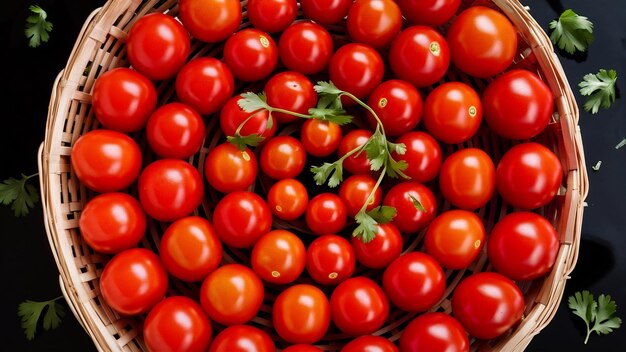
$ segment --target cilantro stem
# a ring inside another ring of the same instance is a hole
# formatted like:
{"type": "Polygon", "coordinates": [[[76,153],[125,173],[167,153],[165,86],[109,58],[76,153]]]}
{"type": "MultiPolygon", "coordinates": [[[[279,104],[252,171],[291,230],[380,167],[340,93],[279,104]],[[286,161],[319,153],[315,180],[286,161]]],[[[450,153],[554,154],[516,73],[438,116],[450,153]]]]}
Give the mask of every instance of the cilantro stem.
{"type": "Polygon", "coordinates": [[[383,180],[385,175],[386,175],[386,171],[387,167],[385,166],[382,170],[375,184],[363,205],[359,211],[360,212],[365,212],[368,206],[374,197],[377,189],[378,189],[383,180]]]}
{"type": "Polygon", "coordinates": [[[26,179],[24,180],[28,180],[34,177],[39,175],[39,173],[34,173],[34,174],[27,176],[23,174],[21,175],[26,179]]]}
{"type": "Polygon", "coordinates": [[[258,110],[257,110],[247,117],[238,127],[235,132],[235,136],[241,136],[241,131],[247,122],[248,122],[260,111],[258,110]]]}
{"type": "Polygon", "coordinates": [[[269,106],[269,109],[268,109],[270,113],[275,112],[282,113],[302,118],[309,119],[313,118],[311,115],[303,114],[284,109],[280,108],[277,108],[269,106]]]}
{"type": "Polygon", "coordinates": [[[382,121],[380,119],[376,113],[371,107],[355,96],[351,93],[344,91],[344,92],[340,94],[348,97],[366,109],[373,116],[377,123],[377,125],[376,129],[380,131],[382,135],[386,138],[386,136],[382,121]]]}

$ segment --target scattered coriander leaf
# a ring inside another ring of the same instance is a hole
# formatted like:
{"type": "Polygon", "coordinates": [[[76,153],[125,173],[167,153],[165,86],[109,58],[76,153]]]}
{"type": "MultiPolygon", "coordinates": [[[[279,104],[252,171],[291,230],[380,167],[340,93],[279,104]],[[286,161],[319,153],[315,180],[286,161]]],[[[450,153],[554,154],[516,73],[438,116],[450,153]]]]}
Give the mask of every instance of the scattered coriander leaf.
{"type": "Polygon", "coordinates": [[[427,211],[418,199],[412,195],[409,195],[410,198],[413,203],[414,206],[418,211],[425,212],[427,211]]]}
{"type": "Polygon", "coordinates": [[[567,9],[560,15],[558,20],[554,20],[549,23],[549,28],[553,30],[550,36],[551,41],[561,49],[572,55],[576,50],[582,52],[586,51],[588,45],[592,43],[594,39],[593,32],[593,24],[587,17],[578,15],[570,9],[567,9]]]}
{"type": "Polygon", "coordinates": [[[63,305],[57,302],[63,297],[61,296],[51,300],[39,302],[37,301],[26,300],[20,303],[18,307],[18,315],[21,319],[21,325],[28,340],[34,339],[36,332],[38,322],[43,311],[47,308],[44,317],[43,326],[45,330],[56,329],[60,324],[62,319],[66,314],[63,305]]]}
{"type": "Polygon", "coordinates": [[[593,327],[590,331],[594,331],[599,335],[603,334],[607,334],[620,327],[621,325],[621,318],[614,316],[616,312],[617,307],[616,302],[612,300],[610,295],[601,294],[598,298],[597,311],[595,315],[595,319],[593,327]]]}
{"type": "Polygon", "coordinates": [[[368,243],[374,239],[377,231],[377,223],[374,218],[364,211],[360,211],[355,215],[355,220],[358,225],[353,232],[353,236],[359,239],[364,243],[368,243]]]}
{"type": "MultiPolygon", "coordinates": [[[[258,93],[250,92],[246,92],[239,95],[243,98],[238,100],[238,104],[240,108],[247,112],[252,113],[262,109],[269,110],[271,111],[271,107],[266,103],[267,98],[264,92],[258,93]]],[[[270,127],[266,127],[269,129],[270,127]]],[[[269,126],[269,120],[268,123],[269,126]]]]}
{"type": "Polygon", "coordinates": [[[389,222],[393,220],[393,218],[397,215],[397,211],[395,207],[389,206],[378,206],[366,213],[372,218],[379,224],[384,224],[389,222]]]}
{"type": "Polygon", "coordinates": [[[22,174],[22,178],[18,180],[12,177],[1,182],[0,185],[0,203],[7,205],[12,204],[11,207],[14,211],[15,216],[19,217],[27,215],[29,212],[39,200],[38,192],[36,187],[27,183],[29,179],[38,175],[37,173],[29,176],[22,174]]]}
{"type": "Polygon", "coordinates": [[[593,166],[592,165],[592,170],[597,172],[598,171],[599,171],[602,164],[602,161],[601,160],[599,161],[593,166]]]}
{"type": "Polygon", "coordinates": [[[591,333],[595,331],[598,335],[607,334],[620,327],[622,322],[620,318],[615,316],[617,306],[610,296],[602,294],[598,297],[598,301],[596,302],[593,295],[588,290],[576,293],[568,298],[568,305],[572,312],[586,322],[587,334],[584,343],[587,343],[591,333]]]}
{"type": "Polygon", "coordinates": [[[407,162],[403,160],[397,161],[390,156],[387,160],[387,174],[388,176],[393,178],[397,178],[401,177],[405,179],[410,179],[410,177],[403,172],[408,166],[407,162]]]}
{"type": "Polygon", "coordinates": [[[325,184],[328,179],[328,186],[333,188],[339,185],[343,180],[343,169],[342,165],[343,159],[340,159],[332,163],[325,162],[322,166],[312,166],[311,171],[314,175],[314,179],[317,185],[321,185],[325,184]]]}
{"type": "Polygon", "coordinates": [[[339,109],[317,108],[311,108],[307,111],[311,116],[313,118],[325,121],[329,121],[341,126],[348,124],[352,122],[353,116],[347,115],[345,114],[345,110],[339,109]]]}
{"type": "Polygon", "coordinates": [[[583,81],[579,83],[580,91],[581,95],[588,97],[584,105],[584,110],[596,114],[600,107],[608,109],[615,100],[615,88],[617,77],[617,72],[614,70],[610,70],[600,69],[598,73],[594,74],[590,73],[583,77],[583,81]]]}
{"type": "Polygon", "coordinates": [[[404,155],[405,154],[407,149],[405,144],[403,143],[397,143],[387,142],[387,146],[390,151],[393,152],[394,152],[400,155],[404,155]]]}
{"type": "Polygon", "coordinates": [[[377,129],[364,145],[363,149],[366,153],[368,159],[370,163],[370,169],[373,171],[377,171],[387,164],[387,158],[390,156],[386,145],[387,141],[384,135],[377,129]]]}
{"type": "Polygon", "coordinates": [[[26,19],[26,26],[24,31],[25,35],[29,40],[29,46],[34,48],[40,46],[42,42],[48,42],[49,38],[49,34],[52,30],[53,24],[47,20],[47,13],[40,7],[36,5],[32,5],[28,7],[32,14],[26,19]]]}
{"type": "Polygon", "coordinates": [[[616,151],[617,150],[625,146],[626,146],[626,138],[623,138],[615,147],[616,151]]]}
{"type": "Polygon", "coordinates": [[[333,82],[329,81],[328,82],[324,81],[318,81],[316,86],[315,84],[314,89],[318,94],[320,94],[339,95],[343,93],[344,93],[344,91],[339,89],[335,86],[333,82]]]}
{"type": "Polygon", "coordinates": [[[255,147],[259,145],[265,138],[257,134],[253,134],[242,136],[239,133],[234,136],[227,136],[227,141],[237,147],[240,151],[245,151],[247,147],[255,147]]]}

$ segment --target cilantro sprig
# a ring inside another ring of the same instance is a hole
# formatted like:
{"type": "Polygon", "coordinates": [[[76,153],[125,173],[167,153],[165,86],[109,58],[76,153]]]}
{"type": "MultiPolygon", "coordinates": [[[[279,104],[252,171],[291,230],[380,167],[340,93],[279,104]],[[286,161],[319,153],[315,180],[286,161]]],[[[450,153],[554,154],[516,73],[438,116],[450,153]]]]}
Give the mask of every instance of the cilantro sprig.
{"type": "Polygon", "coordinates": [[[57,328],[61,324],[62,318],[66,315],[64,306],[57,302],[64,297],[59,295],[59,297],[46,301],[38,301],[26,300],[19,304],[18,309],[18,315],[21,320],[21,325],[28,340],[34,339],[36,333],[39,320],[45,309],[45,313],[43,319],[43,327],[46,331],[57,328]]]}
{"type": "Polygon", "coordinates": [[[594,74],[590,73],[583,77],[583,81],[579,83],[580,91],[581,95],[588,97],[584,105],[584,110],[596,114],[600,107],[608,109],[615,100],[616,96],[616,90],[617,72],[612,69],[610,70],[600,69],[598,73],[594,74]]]}
{"type": "Polygon", "coordinates": [[[575,314],[585,321],[587,332],[584,343],[587,344],[589,338],[592,332],[596,332],[597,335],[607,334],[620,327],[622,320],[615,315],[617,307],[616,303],[612,300],[610,295],[601,294],[596,302],[593,295],[588,290],[576,293],[568,298],[568,305],[574,315],[575,314]]]}
{"type": "Polygon", "coordinates": [[[566,51],[567,53],[572,54],[576,51],[583,52],[587,50],[588,45],[592,43],[594,39],[593,32],[593,24],[587,17],[578,15],[572,9],[567,9],[560,15],[558,20],[554,20],[549,23],[549,28],[553,30],[550,36],[551,41],[561,49],[566,51]]]}
{"type": "Polygon", "coordinates": [[[12,208],[16,217],[26,216],[39,200],[37,188],[31,184],[27,183],[28,180],[38,175],[37,173],[29,176],[22,174],[22,178],[18,180],[12,177],[1,182],[0,185],[0,203],[6,205],[11,204],[11,208],[12,208]]]}
{"type": "Polygon", "coordinates": [[[26,26],[24,31],[25,35],[29,40],[29,46],[34,48],[40,46],[42,42],[47,42],[49,39],[49,34],[52,30],[53,24],[47,20],[47,13],[40,7],[36,5],[32,5],[28,8],[32,14],[26,19],[26,26]]]}

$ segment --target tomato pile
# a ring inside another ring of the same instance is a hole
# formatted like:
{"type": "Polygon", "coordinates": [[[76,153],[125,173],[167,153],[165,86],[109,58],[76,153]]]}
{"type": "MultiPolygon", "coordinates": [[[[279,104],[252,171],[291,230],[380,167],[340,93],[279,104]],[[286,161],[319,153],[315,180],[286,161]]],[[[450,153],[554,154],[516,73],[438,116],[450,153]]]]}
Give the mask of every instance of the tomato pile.
{"type": "Polygon", "coordinates": [[[238,0],[179,0],[178,19],[163,13],[147,14],[134,23],[125,42],[130,68],[115,68],[100,75],[93,88],[93,111],[102,128],[83,134],[72,147],[71,165],[80,183],[98,194],[87,201],[78,222],[84,241],[96,251],[113,256],[103,269],[99,282],[103,300],[120,315],[142,317],[144,342],[150,351],[319,351],[316,342],[344,352],[381,351],[469,351],[470,339],[490,340],[510,331],[523,317],[524,297],[516,282],[538,279],[553,267],[559,243],[554,226],[537,211],[552,201],[560,188],[563,171],[558,156],[534,139],[547,127],[555,106],[550,88],[534,73],[511,66],[518,50],[516,30],[504,15],[483,5],[460,9],[460,0],[425,1],[413,0],[300,0],[301,18],[296,0],[249,0],[244,9],[238,0]],[[433,312],[447,293],[446,271],[467,269],[485,251],[493,270],[466,275],[451,292],[451,313],[433,312]],[[497,160],[469,141],[480,131],[516,142],[497,160]],[[393,322],[398,311],[409,313],[398,342],[372,335],[393,322]],[[480,210],[495,198],[516,210],[489,225],[480,210]],[[151,223],[150,218],[162,223],[164,231],[154,250],[138,247],[151,223]],[[219,123],[221,133],[197,168],[187,161],[216,137],[206,126],[219,123]],[[219,44],[206,56],[190,58],[192,40],[219,44]],[[186,297],[167,290],[175,280],[195,284],[199,291],[186,297]],[[208,218],[192,215],[210,192],[217,195],[208,218]],[[175,88],[175,97],[160,105],[156,87],[161,81],[175,88]],[[477,90],[461,77],[485,79],[486,88],[477,90]],[[131,135],[147,141],[149,163],[131,135]],[[244,254],[237,264],[229,254],[234,250],[244,254]],[[239,30],[245,12],[251,26],[239,30]]]}

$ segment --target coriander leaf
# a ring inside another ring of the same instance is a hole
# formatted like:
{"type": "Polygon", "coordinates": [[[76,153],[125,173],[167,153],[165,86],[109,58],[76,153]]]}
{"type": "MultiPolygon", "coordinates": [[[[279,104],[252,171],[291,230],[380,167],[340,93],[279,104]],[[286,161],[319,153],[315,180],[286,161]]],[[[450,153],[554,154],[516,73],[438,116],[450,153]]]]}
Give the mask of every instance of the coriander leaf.
{"type": "Polygon", "coordinates": [[[387,146],[390,151],[393,152],[394,152],[400,155],[404,155],[405,154],[407,149],[405,144],[403,143],[397,143],[387,142],[387,146]]]}
{"type": "Polygon", "coordinates": [[[617,74],[615,70],[610,70],[600,69],[598,73],[594,74],[590,73],[583,77],[583,81],[579,83],[580,91],[581,95],[588,97],[584,105],[584,110],[596,114],[600,107],[608,109],[615,100],[615,87],[617,78],[617,74]]]}
{"type": "Polygon", "coordinates": [[[331,81],[327,82],[323,81],[318,81],[316,86],[315,84],[314,89],[318,94],[322,94],[339,95],[345,92],[344,91],[337,88],[331,81]]]}
{"type": "Polygon", "coordinates": [[[34,48],[39,46],[43,42],[48,42],[49,38],[49,34],[52,30],[53,24],[47,20],[47,14],[40,6],[32,5],[28,8],[32,14],[26,19],[26,24],[24,32],[27,39],[29,39],[29,46],[34,48]]]}
{"type": "MultiPolygon", "coordinates": [[[[243,98],[238,100],[238,104],[240,108],[247,112],[251,113],[263,109],[270,110],[271,112],[271,108],[266,102],[267,98],[264,92],[258,93],[246,92],[239,95],[243,98]]],[[[272,127],[267,127],[269,130],[272,127]]],[[[270,123],[268,120],[268,126],[270,123]]]]}
{"type": "Polygon", "coordinates": [[[560,16],[558,20],[550,21],[549,28],[554,30],[553,31],[550,36],[551,41],[561,49],[566,51],[567,53],[572,54],[577,50],[582,52],[586,51],[588,45],[592,43],[594,39],[593,32],[593,24],[587,17],[578,15],[570,9],[566,9],[560,16]]]}
{"type": "Polygon", "coordinates": [[[309,115],[313,118],[325,121],[329,121],[341,126],[348,124],[352,122],[353,117],[349,115],[345,115],[345,110],[339,109],[317,108],[310,108],[308,111],[309,115]]]}
{"type": "Polygon", "coordinates": [[[613,315],[616,313],[617,306],[614,300],[612,300],[610,295],[601,294],[598,298],[597,311],[595,315],[594,323],[593,327],[590,331],[594,331],[598,334],[607,334],[611,332],[615,329],[620,327],[622,322],[620,318],[613,315]]]}
{"type": "Polygon", "coordinates": [[[387,145],[387,141],[384,135],[377,129],[374,133],[368,140],[363,147],[363,149],[366,153],[368,159],[370,163],[370,169],[373,171],[377,171],[386,165],[387,159],[389,157],[389,153],[386,147],[387,145]]]}
{"type": "Polygon", "coordinates": [[[599,172],[602,162],[601,160],[599,161],[593,166],[592,165],[592,170],[597,172],[598,170],[599,172]]]}
{"type": "Polygon", "coordinates": [[[18,307],[18,315],[21,319],[21,325],[28,340],[34,339],[36,332],[39,319],[45,308],[48,308],[44,316],[43,326],[45,330],[55,329],[61,324],[61,318],[65,316],[65,310],[63,306],[56,301],[62,298],[61,296],[51,300],[42,302],[27,300],[20,303],[18,307]]]}
{"type": "Polygon", "coordinates": [[[387,174],[388,176],[393,178],[397,178],[401,177],[405,179],[410,179],[410,177],[403,172],[408,166],[407,162],[403,160],[397,161],[390,156],[387,160],[387,174]]]}
{"type": "Polygon", "coordinates": [[[389,222],[393,220],[393,218],[397,215],[397,211],[395,207],[389,206],[378,206],[366,213],[372,218],[379,224],[384,224],[389,222]]]}
{"type": "Polygon", "coordinates": [[[626,138],[625,138],[621,140],[615,147],[616,151],[617,150],[625,146],[626,146],[626,138]]]}
{"type": "Polygon", "coordinates": [[[332,163],[325,162],[322,166],[312,166],[310,171],[314,173],[314,179],[317,185],[324,185],[328,179],[328,186],[333,188],[339,185],[343,181],[343,177],[342,158],[332,163]]]}
{"type": "Polygon", "coordinates": [[[364,243],[368,243],[374,239],[377,231],[377,224],[374,218],[364,211],[360,211],[355,215],[355,220],[358,225],[353,232],[353,236],[359,239],[364,243]]]}
{"type": "Polygon", "coordinates": [[[244,136],[237,134],[234,136],[227,136],[227,141],[237,147],[240,151],[245,151],[248,146],[255,147],[259,145],[265,138],[257,134],[252,134],[244,136]]]}
{"type": "Polygon", "coordinates": [[[410,198],[414,206],[418,211],[425,212],[427,211],[418,199],[412,195],[409,195],[410,198]]]}
{"type": "Polygon", "coordinates": [[[609,295],[602,294],[598,298],[598,302],[594,301],[594,296],[588,290],[576,293],[568,298],[568,305],[574,314],[583,319],[586,325],[587,331],[586,337],[584,343],[587,343],[591,333],[595,331],[598,335],[603,334],[607,334],[611,332],[615,329],[621,327],[621,318],[614,316],[617,308],[616,304],[609,295]]]}
{"type": "Polygon", "coordinates": [[[28,176],[22,174],[22,178],[18,180],[12,177],[3,181],[0,184],[0,203],[7,205],[12,204],[11,207],[14,211],[15,217],[20,217],[28,214],[30,210],[39,200],[37,188],[32,185],[27,183],[28,180],[33,177],[39,174],[35,174],[28,176]]]}

